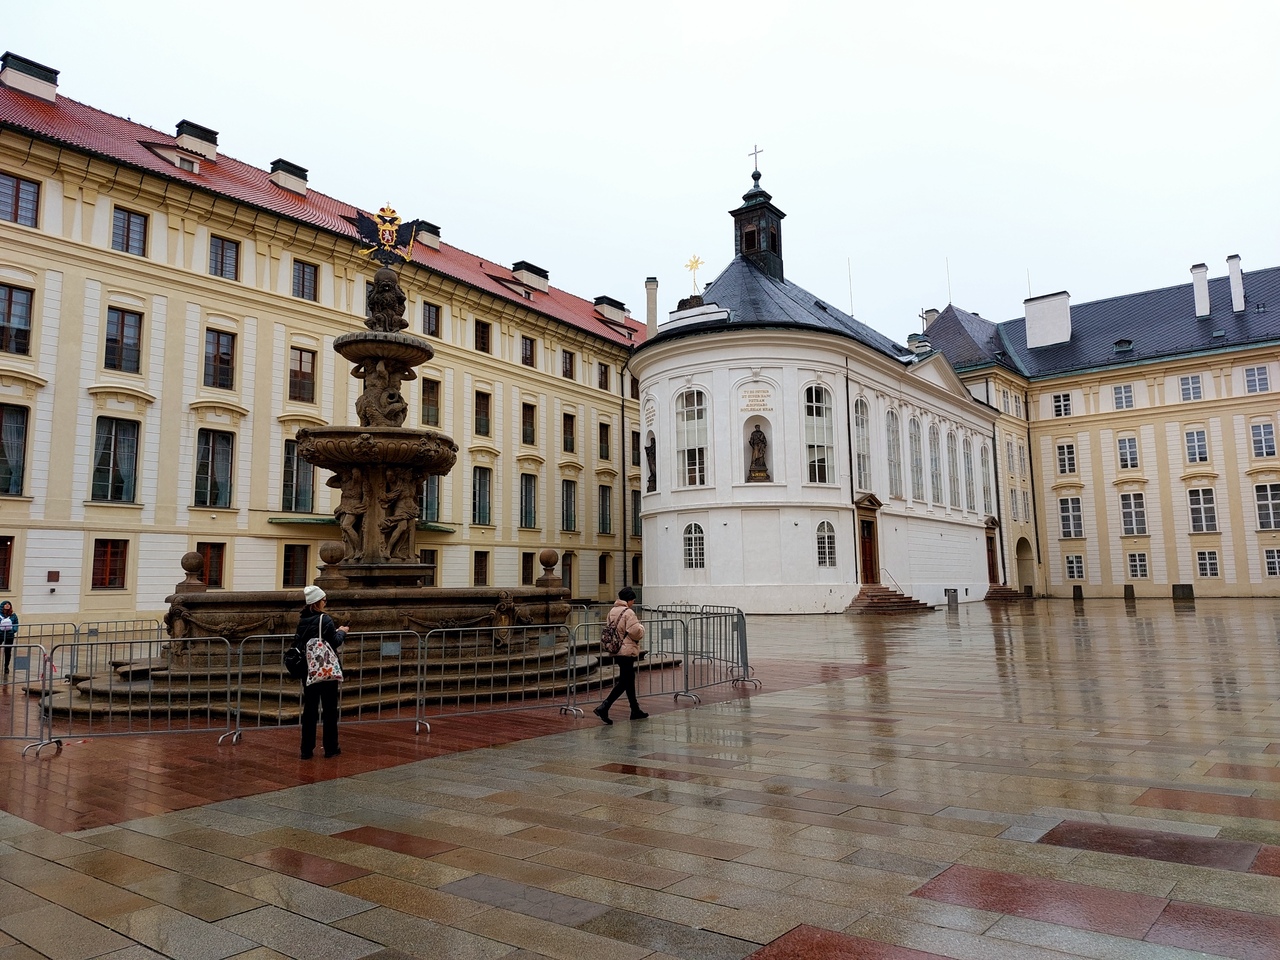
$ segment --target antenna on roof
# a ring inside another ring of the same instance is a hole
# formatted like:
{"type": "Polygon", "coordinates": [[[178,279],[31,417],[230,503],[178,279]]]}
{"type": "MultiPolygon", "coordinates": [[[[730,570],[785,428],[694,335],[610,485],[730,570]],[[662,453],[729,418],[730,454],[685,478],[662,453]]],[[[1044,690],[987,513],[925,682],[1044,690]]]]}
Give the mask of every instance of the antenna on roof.
{"type": "Polygon", "coordinates": [[[948,304],[953,303],[952,298],[951,281],[949,267],[949,257],[945,258],[947,283],[948,289],[948,304]]]}
{"type": "Polygon", "coordinates": [[[1032,297],[1032,289],[1030,275],[1029,266],[1026,271],[1027,273],[1027,280],[1028,298],[1032,297]]]}
{"type": "Polygon", "coordinates": [[[850,304],[850,316],[852,316],[854,312],[852,287],[851,266],[851,257],[847,258],[850,304]]]}

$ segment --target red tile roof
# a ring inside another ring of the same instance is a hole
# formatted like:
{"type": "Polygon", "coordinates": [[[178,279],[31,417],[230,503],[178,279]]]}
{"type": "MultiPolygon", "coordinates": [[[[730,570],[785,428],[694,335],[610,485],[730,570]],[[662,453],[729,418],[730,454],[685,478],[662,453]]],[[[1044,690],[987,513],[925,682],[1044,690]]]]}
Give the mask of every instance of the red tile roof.
{"type": "MultiPolygon", "coordinates": [[[[176,148],[178,138],[58,95],[55,103],[0,85],[0,130],[12,128],[41,140],[67,145],[166,179],[186,183],[216,195],[232,199],[358,242],[356,228],[344,218],[355,214],[356,208],[308,187],[305,197],[272,183],[268,172],[219,153],[215,161],[200,160],[198,173],[177,168],[145,145],[176,148]]],[[[415,242],[411,261],[426,268],[616,344],[639,343],[645,339],[645,323],[629,320],[625,332],[602,318],[591,302],[554,288],[522,295],[524,287],[516,281],[509,266],[497,264],[441,242],[439,251],[415,242]],[[516,290],[500,281],[505,278],[516,290]]]]}

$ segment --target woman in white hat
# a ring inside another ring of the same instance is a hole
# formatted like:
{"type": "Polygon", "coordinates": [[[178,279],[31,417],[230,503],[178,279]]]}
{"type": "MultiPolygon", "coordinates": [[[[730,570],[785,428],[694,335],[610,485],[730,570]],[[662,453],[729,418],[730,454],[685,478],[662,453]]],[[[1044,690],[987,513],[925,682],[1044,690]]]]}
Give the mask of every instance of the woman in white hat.
{"type": "MultiPolygon", "coordinates": [[[[322,744],[325,757],[332,757],[341,753],[338,744],[339,686],[340,680],[318,674],[312,657],[308,657],[308,675],[303,681],[303,709],[301,721],[301,760],[311,759],[314,752],[318,714],[323,719],[322,744]]],[[[311,585],[304,588],[304,603],[293,644],[305,651],[309,641],[320,637],[335,653],[345,639],[349,626],[336,626],[335,621],[325,612],[326,594],[319,586],[311,585]]]]}

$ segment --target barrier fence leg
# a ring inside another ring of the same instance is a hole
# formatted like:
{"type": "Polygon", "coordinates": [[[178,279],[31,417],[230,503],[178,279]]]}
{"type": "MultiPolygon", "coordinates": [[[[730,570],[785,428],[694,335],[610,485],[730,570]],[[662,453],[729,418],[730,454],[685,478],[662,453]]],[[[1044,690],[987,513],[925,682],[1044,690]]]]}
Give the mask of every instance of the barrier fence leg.
{"type": "Polygon", "coordinates": [[[690,671],[690,652],[689,631],[687,621],[679,620],[680,629],[682,657],[683,690],[675,693],[672,699],[678,702],[681,697],[691,698],[696,704],[701,702],[700,696],[692,691],[692,687],[690,671]]]}

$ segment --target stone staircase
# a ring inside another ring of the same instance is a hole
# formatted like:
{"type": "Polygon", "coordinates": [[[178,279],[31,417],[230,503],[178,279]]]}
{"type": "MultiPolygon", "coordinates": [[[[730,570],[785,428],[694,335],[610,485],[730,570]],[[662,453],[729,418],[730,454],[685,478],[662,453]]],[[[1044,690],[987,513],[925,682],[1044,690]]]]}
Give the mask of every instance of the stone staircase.
{"type": "Polygon", "coordinates": [[[1010,603],[1030,599],[1025,594],[1006,585],[992,584],[984,598],[987,602],[1010,603]]]}
{"type": "Polygon", "coordinates": [[[866,614],[895,615],[930,611],[932,606],[903,594],[897,590],[881,585],[865,585],[847,609],[849,613],[866,614]]]}

